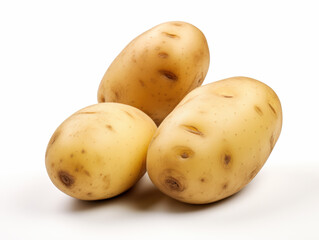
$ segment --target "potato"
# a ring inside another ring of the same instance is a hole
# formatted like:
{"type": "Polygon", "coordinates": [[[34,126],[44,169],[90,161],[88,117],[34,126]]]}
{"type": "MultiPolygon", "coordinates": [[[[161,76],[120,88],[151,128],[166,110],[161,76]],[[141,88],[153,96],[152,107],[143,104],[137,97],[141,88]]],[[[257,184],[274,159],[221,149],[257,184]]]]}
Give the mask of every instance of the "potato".
{"type": "Polygon", "coordinates": [[[48,174],[54,185],[63,192],[75,198],[83,200],[94,200],[110,198],[119,194],[125,191],[134,185],[145,174],[145,166],[146,154],[149,143],[156,129],[155,123],[143,112],[133,107],[118,103],[100,103],[84,108],[67,118],[57,129],[51,138],[47,147],[45,161],[48,174]]]}
{"type": "Polygon", "coordinates": [[[205,85],[198,88],[189,93],[163,122],[157,130],[149,147],[147,159],[147,171],[152,182],[164,193],[180,201],[195,204],[211,203],[227,197],[239,191],[255,177],[269,156],[281,132],[282,120],[282,111],[280,102],[276,94],[271,88],[259,81],[245,77],[234,77],[205,85]]]}
{"type": "Polygon", "coordinates": [[[209,51],[206,39],[202,32],[194,26],[185,22],[168,22],[159,25],[145,32],[130,42],[116,58],[109,67],[100,83],[98,91],[98,102],[117,102],[127,104],[138,108],[148,114],[158,126],[162,121],[174,108],[183,98],[186,94],[196,87],[200,86],[204,80],[209,66],[209,51]]]}

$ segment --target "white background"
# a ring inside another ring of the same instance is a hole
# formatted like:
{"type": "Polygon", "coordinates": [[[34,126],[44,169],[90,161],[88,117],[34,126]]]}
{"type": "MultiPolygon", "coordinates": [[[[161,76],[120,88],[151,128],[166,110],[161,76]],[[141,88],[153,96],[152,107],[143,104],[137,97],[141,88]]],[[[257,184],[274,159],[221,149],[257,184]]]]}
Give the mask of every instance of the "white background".
{"type": "Polygon", "coordinates": [[[319,47],[319,8],[316,1],[185,1],[32,1],[0,1],[0,101],[1,107],[0,142],[0,239],[257,239],[319,239],[319,164],[318,149],[319,119],[318,115],[319,47]],[[97,202],[83,202],[73,199],[56,189],[50,181],[45,170],[44,157],[46,146],[53,132],[62,121],[74,112],[97,101],[96,93],[100,80],[109,65],[126,44],[139,34],[160,23],[173,20],[179,20],[191,23],[201,29],[208,40],[211,56],[211,65],[204,84],[233,76],[248,76],[264,82],[273,88],[281,100],[284,117],[282,133],[273,152],[262,170],[246,188],[232,197],[214,204],[197,206],[180,203],[165,196],[154,187],[146,176],[130,191],[114,199],[97,202]]]}

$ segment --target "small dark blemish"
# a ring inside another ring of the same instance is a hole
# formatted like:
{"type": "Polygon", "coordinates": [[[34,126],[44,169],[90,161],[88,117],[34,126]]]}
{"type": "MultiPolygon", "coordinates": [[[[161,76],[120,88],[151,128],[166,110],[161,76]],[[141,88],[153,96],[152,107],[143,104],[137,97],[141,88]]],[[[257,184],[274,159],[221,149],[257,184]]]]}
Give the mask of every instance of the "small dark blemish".
{"type": "Polygon", "coordinates": [[[107,124],[106,123],[105,127],[110,130],[113,131],[114,131],[113,127],[111,125],[107,124]]]}
{"type": "Polygon", "coordinates": [[[100,97],[100,102],[105,102],[105,97],[103,96],[100,97]]]}
{"type": "Polygon", "coordinates": [[[181,156],[181,158],[185,159],[189,157],[189,154],[187,152],[183,152],[180,156],[181,156]]]}
{"type": "Polygon", "coordinates": [[[257,113],[258,115],[262,116],[263,114],[262,110],[261,109],[261,108],[256,105],[255,104],[254,109],[257,113]]]}
{"type": "Polygon", "coordinates": [[[118,92],[116,91],[114,91],[116,101],[117,99],[118,101],[120,97],[118,92]]]}
{"type": "Polygon", "coordinates": [[[194,82],[196,82],[197,86],[200,86],[202,83],[204,79],[204,75],[202,71],[201,73],[196,76],[194,82]]]}
{"type": "Polygon", "coordinates": [[[222,158],[223,164],[225,167],[229,167],[232,159],[231,155],[228,153],[224,153],[222,158]]]}
{"type": "Polygon", "coordinates": [[[228,183],[225,183],[223,186],[223,188],[224,190],[228,188],[228,183]]]}
{"type": "Polygon", "coordinates": [[[201,178],[200,180],[201,182],[205,182],[207,180],[205,178],[201,178]]]}
{"type": "Polygon", "coordinates": [[[70,158],[73,158],[74,155],[72,154],[70,154],[70,158]]]}
{"type": "Polygon", "coordinates": [[[139,82],[142,87],[145,87],[145,84],[143,80],[139,79],[139,82]]]}
{"type": "Polygon", "coordinates": [[[223,94],[221,96],[225,98],[233,98],[235,96],[231,95],[227,95],[223,94]]]}
{"type": "Polygon", "coordinates": [[[84,172],[89,178],[91,176],[89,172],[86,170],[84,170],[84,172]]]}
{"type": "Polygon", "coordinates": [[[170,190],[175,191],[181,192],[185,189],[183,187],[176,178],[172,177],[167,177],[165,180],[165,184],[170,190]]]}
{"type": "Polygon", "coordinates": [[[98,112],[90,111],[85,111],[81,112],[76,113],[78,114],[95,114],[98,112]]]}
{"type": "Polygon", "coordinates": [[[176,76],[173,72],[165,70],[159,70],[159,73],[163,75],[166,78],[173,81],[177,81],[178,79],[177,74],[176,76]]]}
{"type": "Polygon", "coordinates": [[[130,113],[124,110],[124,111],[130,118],[134,119],[134,116],[130,113]]]}
{"type": "Polygon", "coordinates": [[[71,187],[74,183],[75,179],[74,181],[74,177],[67,172],[65,171],[60,171],[59,170],[58,175],[62,183],[67,187],[71,187]]]}
{"type": "Polygon", "coordinates": [[[59,136],[61,132],[60,131],[56,131],[56,133],[55,131],[51,138],[49,142],[49,146],[53,145],[59,136]]]}
{"type": "Polygon", "coordinates": [[[170,38],[176,39],[179,39],[180,37],[178,35],[166,32],[163,32],[161,33],[170,38]]]}
{"type": "Polygon", "coordinates": [[[195,127],[191,125],[181,125],[182,129],[183,128],[187,131],[193,134],[199,135],[200,136],[204,136],[204,134],[195,127]]]}
{"type": "Polygon", "coordinates": [[[63,159],[60,159],[59,162],[62,163],[63,161],[63,159]]]}
{"type": "Polygon", "coordinates": [[[169,55],[165,52],[159,52],[158,55],[160,58],[164,58],[164,59],[168,57],[169,55]]]}
{"type": "Polygon", "coordinates": [[[87,196],[91,196],[92,194],[92,192],[89,192],[88,191],[87,196]]]}
{"type": "Polygon", "coordinates": [[[82,154],[86,153],[85,149],[82,149],[81,152],[82,154]]]}
{"type": "Polygon", "coordinates": [[[276,116],[277,114],[277,113],[274,107],[269,103],[268,104],[269,106],[272,111],[276,116]]]}
{"type": "Polygon", "coordinates": [[[51,163],[51,164],[52,169],[55,165],[54,163],[51,163]]]}
{"type": "Polygon", "coordinates": [[[175,22],[171,24],[175,26],[181,27],[183,25],[180,23],[175,22]]]}

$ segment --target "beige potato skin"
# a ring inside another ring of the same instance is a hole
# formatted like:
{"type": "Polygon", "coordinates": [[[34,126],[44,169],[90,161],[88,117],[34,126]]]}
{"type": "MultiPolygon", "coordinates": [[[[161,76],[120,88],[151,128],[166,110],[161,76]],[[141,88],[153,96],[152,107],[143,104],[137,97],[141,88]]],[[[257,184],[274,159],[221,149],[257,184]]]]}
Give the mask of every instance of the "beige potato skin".
{"type": "Polygon", "coordinates": [[[183,98],[186,94],[196,87],[201,85],[207,73],[210,59],[208,45],[204,35],[197,27],[185,22],[166,22],[151,29],[142,34],[129,43],[110,65],[101,81],[98,91],[98,102],[117,102],[127,104],[136,107],[143,111],[151,117],[158,126],[162,121],[174,108],[183,98]]]}
{"type": "Polygon", "coordinates": [[[282,111],[280,102],[275,92],[268,86],[254,79],[243,77],[234,77],[202,86],[194,90],[185,97],[169,116],[165,119],[156,132],[148,150],[147,163],[147,171],[152,182],[164,193],[180,201],[195,204],[211,203],[227,197],[239,191],[255,177],[269,156],[280,134],[282,125],[282,111]]]}
{"type": "Polygon", "coordinates": [[[139,110],[130,106],[117,103],[100,103],[84,108],[70,116],[58,127],[52,136],[47,147],[45,159],[46,168],[49,176],[54,185],[63,192],[75,198],[83,200],[96,200],[110,198],[120,194],[134,185],[145,174],[145,166],[146,154],[149,143],[156,129],[156,125],[146,114],[139,110]]]}

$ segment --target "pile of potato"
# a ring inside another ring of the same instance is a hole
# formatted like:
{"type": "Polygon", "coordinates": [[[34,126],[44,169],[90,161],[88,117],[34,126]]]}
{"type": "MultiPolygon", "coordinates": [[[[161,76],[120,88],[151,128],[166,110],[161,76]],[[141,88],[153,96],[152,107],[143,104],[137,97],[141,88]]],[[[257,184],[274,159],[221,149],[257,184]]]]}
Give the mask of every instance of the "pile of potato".
{"type": "Polygon", "coordinates": [[[151,180],[158,189],[168,196],[183,202],[195,204],[211,203],[227,197],[239,191],[253,179],[267,160],[280,134],[282,125],[282,111],[279,99],[274,91],[262,82],[246,77],[233,77],[201,86],[207,74],[210,59],[208,45],[204,35],[197,27],[185,22],[166,22],[146,31],[128,44],[107,69],[98,89],[98,103],[84,108],[74,113],[59,126],[52,136],[47,147],[45,158],[47,172],[54,185],[63,192],[75,198],[83,200],[95,200],[111,198],[120,194],[132,187],[147,171],[151,180]]]}

